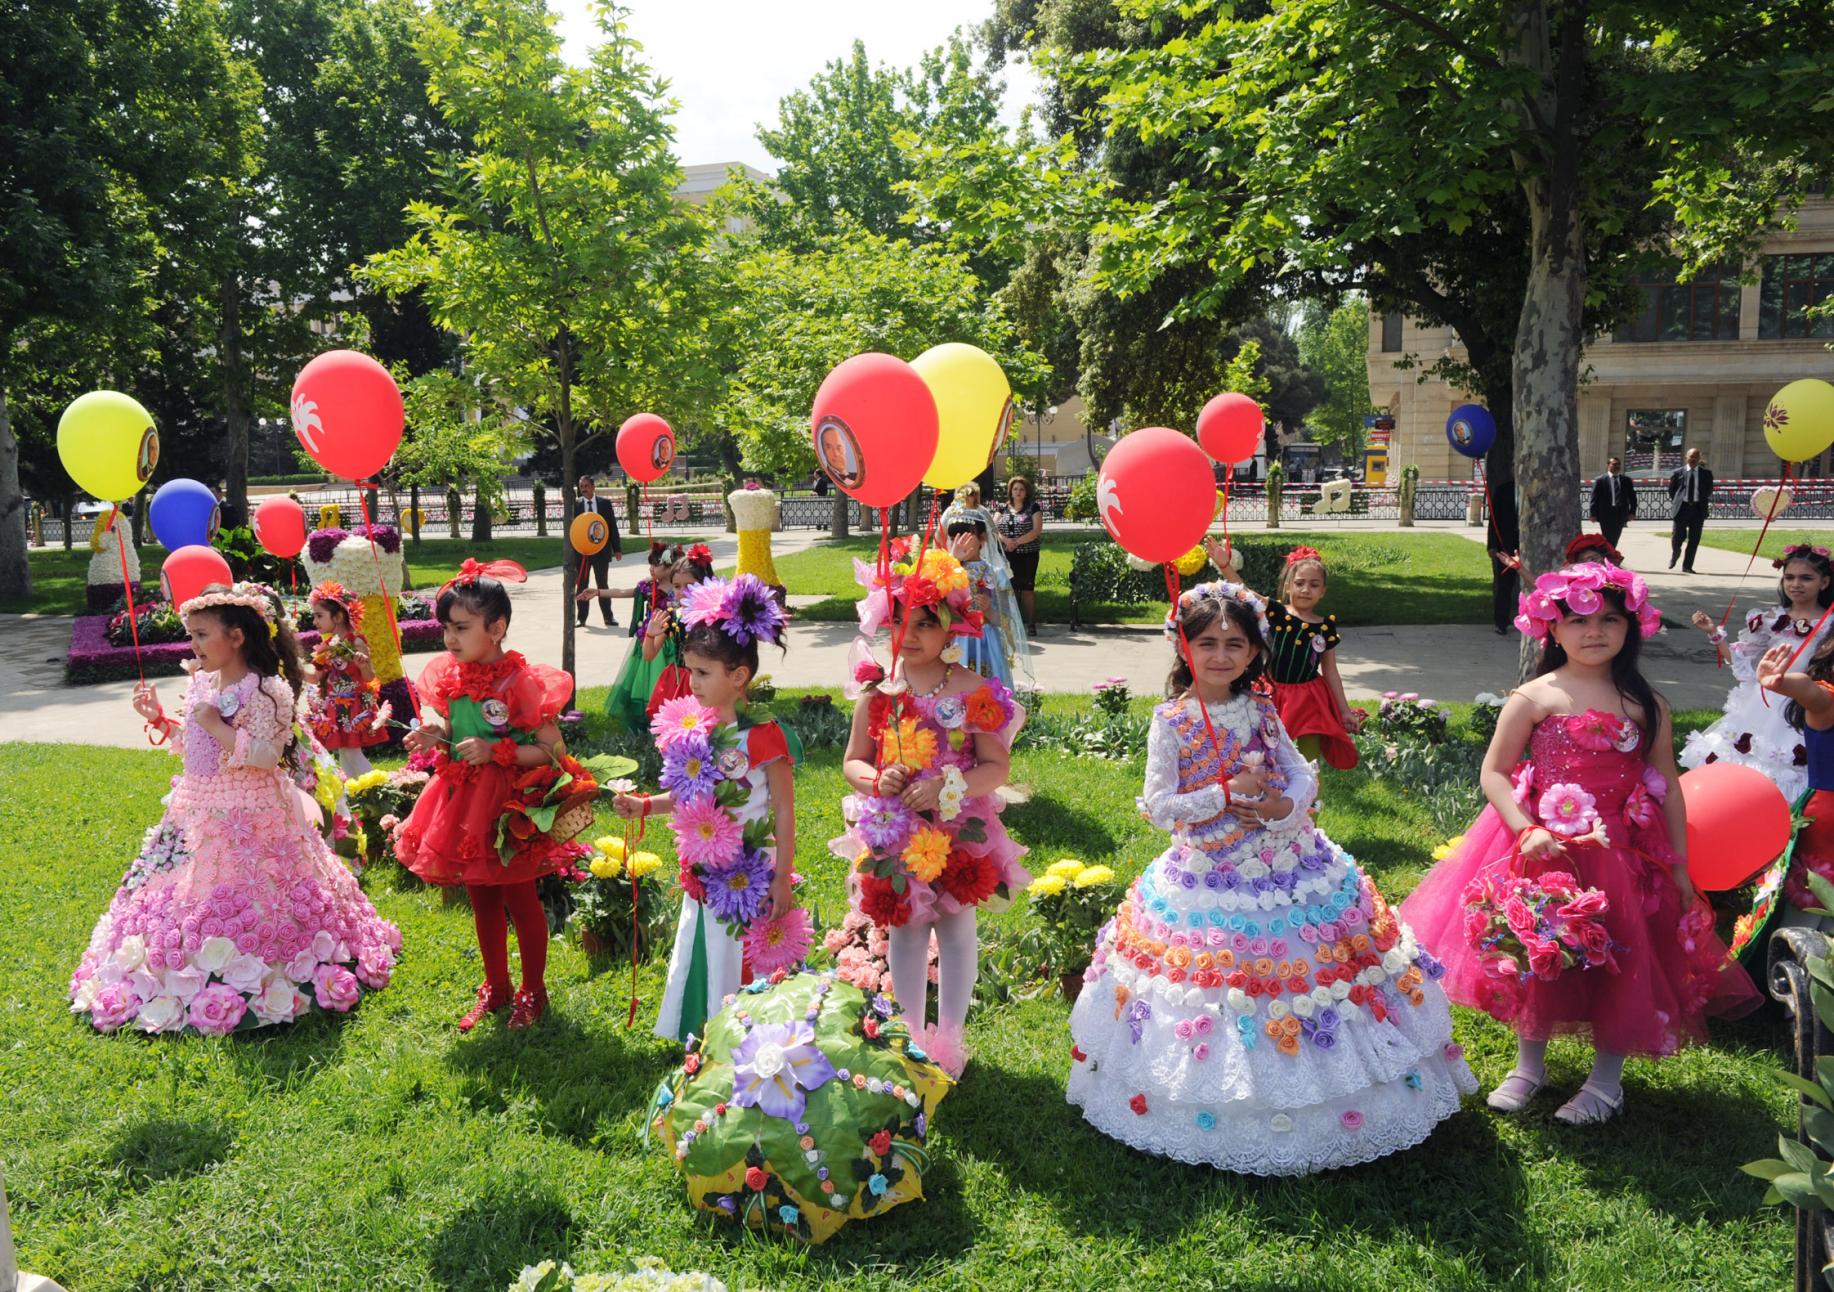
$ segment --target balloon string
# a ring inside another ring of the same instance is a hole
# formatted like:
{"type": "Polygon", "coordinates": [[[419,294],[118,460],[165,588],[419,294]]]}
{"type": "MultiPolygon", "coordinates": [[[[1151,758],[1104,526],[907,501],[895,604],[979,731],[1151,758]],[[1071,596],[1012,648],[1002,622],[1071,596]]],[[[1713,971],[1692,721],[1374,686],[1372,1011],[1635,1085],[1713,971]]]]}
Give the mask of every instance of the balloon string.
{"type": "MultiPolygon", "coordinates": [[[[1235,467],[1231,464],[1226,466],[1223,493],[1222,521],[1224,544],[1226,550],[1233,551],[1230,547],[1229,526],[1229,496],[1235,467]]],[[[1227,577],[1228,571],[1222,572],[1227,577]]]]}
{"type": "MultiPolygon", "coordinates": [[[[1755,563],[1771,523],[1782,508],[1782,496],[1791,479],[1792,462],[1784,461],[1782,474],[1745,569],[1741,574],[1719,623],[1722,633],[1731,616],[1741,589],[1755,563]]],[[[1715,642],[1716,668],[1724,668],[1728,653],[1722,644],[1715,642]]],[[[1764,707],[1769,708],[1768,692],[1763,688],[1759,688],[1760,699],[1764,707]]]]}
{"type": "MultiPolygon", "coordinates": [[[[115,502],[105,528],[113,528],[116,534],[135,661],[141,685],[146,683],[137,628],[137,612],[133,595],[133,582],[128,573],[124,538],[119,523],[121,514],[119,502],[115,502]]],[[[153,739],[151,724],[145,724],[148,734],[149,743],[156,746],[163,741],[153,739]]]]}
{"type": "Polygon", "coordinates": [[[634,1025],[640,1002],[637,994],[639,954],[638,941],[639,929],[638,906],[639,896],[638,879],[633,866],[635,848],[642,843],[647,826],[647,800],[644,811],[637,821],[635,839],[632,838],[632,825],[627,817],[624,823],[624,863],[631,882],[632,917],[631,936],[631,969],[630,1000],[627,1015],[627,1030],[634,1025]]]}
{"type": "Polygon", "coordinates": [[[1183,626],[1179,603],[1179,577],[1174,564],[1169,562],[1163,566],[1173,622],[1176,626],[1181,651],[1192,678],[1192,694],[1197,700],[1207,736],[1218,760],[1218,784],[1226,784],[1227,772],[1219,739],[1209,714],[1208,708],[1197,688],[1194,658],[1183,626]]]}
{"type": "MultiPolygon", "coordinates": [[[[364,482],[352,481],[357,487],[357,494],[364,521],[366,535],[381,590],[385,614],[398,657],[402,652],[402,639],[393,602],[379,558],[373,534],[373,525],[367,504],[367,497],[363,487],[364,482]]],[[[406,680],[404,667],[404,683],[416,720],[422,716],[414,685],[406,680]]]]}

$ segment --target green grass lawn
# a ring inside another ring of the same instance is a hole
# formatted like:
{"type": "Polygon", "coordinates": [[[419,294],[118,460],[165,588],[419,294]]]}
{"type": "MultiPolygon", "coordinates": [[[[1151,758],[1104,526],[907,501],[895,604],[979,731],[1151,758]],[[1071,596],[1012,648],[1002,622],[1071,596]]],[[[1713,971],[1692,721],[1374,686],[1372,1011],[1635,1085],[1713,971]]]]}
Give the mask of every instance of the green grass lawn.
{"type": "MultiPolygon", "coordinates": [[[[591,966],[570,940],[555,943],[548,973],[555,1009],[532,1035],[506,1034],[498,1020],[463,1039],[452,1026],[480,975],[468,911],[379,867],[364,880],[373,899],[404,931],[406,954],[393,984],[339,1024],[319,1016],[287,1029],[206,1040],[97,1035],[65,1012],[64,982],[167,787],[173,763],[159,752],[0,745],[0,836],[8,841],[0,876],[0,995],[7,1023],[0,1058],[0,1146],[24,1265],[77,1289],[503,1289],[523,1263],[554,1255],[591,1270],[640,1253],[715,1273],[735,1288],[1145,1288],[1776,1289],[1790,1278],[1791,1221],[1737,1165],[1773,1154],[1794,1102],[1775,1082],[1785,1037],[1774,1011],[1716,1030],[1713,1048],[1629,1066],[1627,1115],[1599,1129],[1561,1127],[1547,1098],[1521,1119],[1495,1117],[1474,1098],[1421,1148],[1358,1168],[1303,1180],[1252,1180],[1139,1155],[1096,1133],[1065,1105],[1066,1007],[1055,998],[985,1009],[970,1025],[974,1064],[940,1109],[925,1202],[849,1228],[816,1250],[745,1238],[688,1207],[670,1162],[641,1146],[643,1112],[673,1053],[647,1031],[661,991],[661,958],[641,973],[639,1027],[626,1031],[627,972],[591,966]]],[[[1014,778],[1033,792],[1006,820],[1040,865],[1063,855],[1109,860],[1131,877],[1166,843],[1133,809],[1140,768],[1020,748],[1014,778]]],[[[1426,866],[1435,834],[1418,804],[1361,772],[1326,774],[1322,823],[1399,900],[1426,866]]],[[[808,900],[831,923],[844,905],[842,865],[823,846],[840,828],[838,754],[816,753],[796,779],[808,900]]],[[[1487,1018],[1459,1010],[1457,1030],[1486,1088],[1510,1066],[1511,1036],[1487,1018]]],[[[1556,1043],[1550,1061],[1556,1091],[1576,1088],[1590,1057],[1577,1043],[1556,1043]]],[[[987,921],[993,931],[1017,929],[1027,917],[1018,909],[987,921]]]]}
{"type": "MultiPolygon", "coordinates": [[[[1834,540],[1834,523],[1817,528],[1786,529],[1774,526],[1765,534],[1760,555],[1765,562],[1779,558],[1786,547],[1798,544],[1829,546],[1834,540]]],[[[1733,529],[1717,528],[1709,524],[1702,534],[1702,545],[1744,555],[1750,554],[1759,532],[1758,528],[1733,529]]]]}
{"type": "MultiPolygon", "coordinates": [[[[1318,548],[1332,573],[1324,607],[1346,625],[1486,622],[1489,614],[1490,569],[1481,545],[1449,533],[1363,533],[1247,530],[1240,535],[1243,543],[1278,543],[1283,549],[1304,544],[1318,548]]],[[[864,536],[829,542],[775,559],[778,573],[792,594],[826,596],[828,600],[796,610],[801,618],[825,620],[851,620],[860,590],[853,577],[852,559],[874,560],[878,538],[864,536]]],[[[1041,621],[1066,623],[1070,621],[1069,574],[1075,545],[1110,540],[1087,531],[1046,536],[1038,577],[1038,608],[1041,621]]],[[[1163,600],[1154,605],[1094,604],[1078,608],[1082,621],[1100,623],[1158,623],[1164,615],[1163,600]]]]}

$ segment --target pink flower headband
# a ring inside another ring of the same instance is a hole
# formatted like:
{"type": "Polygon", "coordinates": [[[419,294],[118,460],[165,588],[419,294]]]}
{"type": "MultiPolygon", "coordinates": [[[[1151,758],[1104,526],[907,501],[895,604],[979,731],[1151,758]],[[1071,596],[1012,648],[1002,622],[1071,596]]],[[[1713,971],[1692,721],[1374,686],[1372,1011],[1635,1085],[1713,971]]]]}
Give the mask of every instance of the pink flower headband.
{"type": "Polygon", "coordinates": [[[183,602],[177,609],[181,618],[199,610],[224,606],[238,606],[255,611],[265,621],[272,625],[274,621],[274,601],[278,595],[264,584],[249,582],[238,582],[216,591],[207,590],[183,602]]]}
{"type": "Polygon", "coordinates": [[[953,637],[981,637],[984,632],[983,614],[973,609],[974,582],[959,560],[943,546],[922,546],[916,538],[899,537],[891,542],[891,578],[889,584],[881,582],[876,566],[854,558],[855,579],[867,592],[856,606],[862,632],[870,637],[890,619],[894,600],[908,611],[929,607],[953,637]]]}
{"type": "Polygon", "coordinates": [[[1515,626],[1526,635],[1545,642],[1552,625],[1567,614],[1592,615],[1604,606],[1603,591],[1614,588],[1622,595],[1626,609],[1636,616],[1640,635],[1647,640],[1661,629],[1661,615],[1648,598],[1648,588],[1641,576],[1605,561],[1576,564],[1538,576],[1532,591],[1520,597],[1515,626]]]}
{"type": "Polygon", "coordinates": [[[1781,557],[1773,561],[1773,568],[1782,569],[1792,560],[1820,558],[1821,562],[1830,562],[1830,549],[1824,546],[1812,546],[1808,544],[1795,544],[1785,549],[1781,557]]]}
{"type": "Polygon", "coordinates": [[[1267,600],[1244,585],[1227,581],[1213,581],[1197,585],[1181,594],[1177,603],[1167,614],[1162,626],[1166,639],[1176,646],[1179,642],[1179,623],[1183,609],[1194,607],[1199,600],[1223,601],[1233,600],[1252,609],[1255,615],[1263,647],[1272,640],[1266,613],[1267,600]]]}

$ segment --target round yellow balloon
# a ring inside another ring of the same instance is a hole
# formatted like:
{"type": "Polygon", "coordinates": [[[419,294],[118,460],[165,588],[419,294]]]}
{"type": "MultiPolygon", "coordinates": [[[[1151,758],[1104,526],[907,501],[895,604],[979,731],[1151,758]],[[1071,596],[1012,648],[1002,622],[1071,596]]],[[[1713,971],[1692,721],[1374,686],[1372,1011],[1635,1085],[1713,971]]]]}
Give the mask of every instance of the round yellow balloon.
{"type": "Polygon", "coordinates": [[[1010,385],[1003,371],[993,358],[974,346],[951,342],[933,347],[910,361],[936,400],[939,417],[939,433],[936,453],[922,480],[933,488],[952,489],[977,477],[992,463],[1003,447],[1014,415],[1010,385]]]}
{"type": "Polygon", "coordinates": [[[1786,385],[1768,403],[1764,416],[1764,429],[1767,442],[1780,459],[1790,462],[1802,461],[1815,457],[1834,442],[1834,385],[1815,379],[1802,379],[1786,385]]]}
{"type": "Polygon", "coordinates": [[[140,403],[129,396],[115,391],[94,391],[80,397],[67,407],[58,423],[57,446],[61,462],[75,484],[101,501],[120,502],[139,492],[152,475],[159,456],[159,440],[152,417],[140,403]]]}
{"type": "Polygon", "coordinates": [[[586,512],[575,517],[570,526],[569,535],[572,547],[582,555],[590,556],[595,555],[605,547],[609,539],[609,530],[605,519],[596,513],[586,512]]]}

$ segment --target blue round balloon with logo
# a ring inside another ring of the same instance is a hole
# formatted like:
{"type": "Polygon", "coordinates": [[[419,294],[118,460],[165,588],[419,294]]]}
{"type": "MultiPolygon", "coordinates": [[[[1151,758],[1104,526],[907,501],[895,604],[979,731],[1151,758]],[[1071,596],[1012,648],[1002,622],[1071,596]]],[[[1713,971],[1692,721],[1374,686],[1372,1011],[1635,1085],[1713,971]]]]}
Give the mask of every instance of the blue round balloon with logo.
{"type": "Polygon", "coordinates": [[[1453,449],[1462,455],[1474,459],[1482,458],[1494,442],[1496,431],[1495,421],[1489,411],[1481,405],[1472,403],[1462,405],[1453,410],[1446,423],[1446,436],[1453,449]]]}
{"type": "Polygon", "coordinates": [[[213,491],[202,483],[192,479],[178,478],[161,485],[149,503],[148,517],[158,542],[170,552],[186,546],[209,546],[218,525],[218,501],[213,491]]]}

